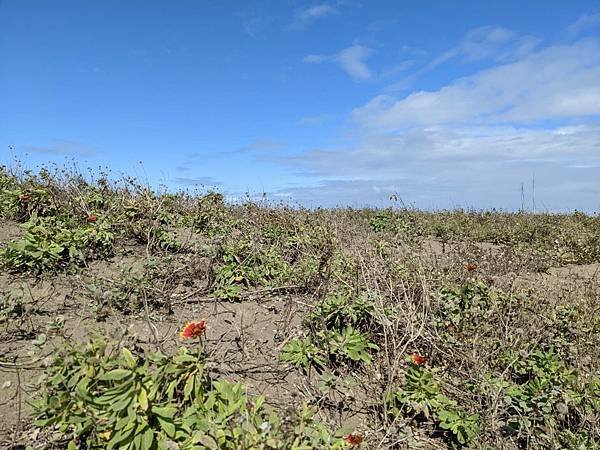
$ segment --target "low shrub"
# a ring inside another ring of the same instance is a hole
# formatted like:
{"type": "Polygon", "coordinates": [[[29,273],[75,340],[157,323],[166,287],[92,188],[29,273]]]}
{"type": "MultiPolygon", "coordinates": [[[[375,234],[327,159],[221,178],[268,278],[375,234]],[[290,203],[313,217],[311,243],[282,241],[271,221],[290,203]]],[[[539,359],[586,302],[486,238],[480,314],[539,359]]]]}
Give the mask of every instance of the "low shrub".
{"type": "Polygon", "coordinates": [[[182,349],[172,357],[161,354],[136,355],[126,348],[110,350],[103,341],[94,341],[83,348],[71,347],[60,353],[48,368],[41,385],[43,396],[34,405],[37,416],[36,427],[51,427],[59,431],[61,439],[68,442],[67,449],[94,448],[144,450],[175,447],[184,450],[216,449],[231,450],[256,448],[267,449],[347,449],[347,442],[314,419],[312,410],[306,406],[283,417],[266,405],[263,396],[251,397],[241,384],[211,378],[206,367],[206,357],[202,351],[182,349]]]}
{"type": "Polygon", "coordinates": [[[113,247],[114,235],[109,226],[101,222],[89,223],[85,225],[74,224],[72,220],[65,220],[55,217],[44,217],[32,216],[22,227],[27,231],[22,239],[9,243],[7,247],[0,252],[0,259],[5,267],[14,271],[26,271],[40,273],[49,270],[57,270],[64,269],[72,265],[82,264],[89,260],[108,256],[112,253],[113,247]]]}

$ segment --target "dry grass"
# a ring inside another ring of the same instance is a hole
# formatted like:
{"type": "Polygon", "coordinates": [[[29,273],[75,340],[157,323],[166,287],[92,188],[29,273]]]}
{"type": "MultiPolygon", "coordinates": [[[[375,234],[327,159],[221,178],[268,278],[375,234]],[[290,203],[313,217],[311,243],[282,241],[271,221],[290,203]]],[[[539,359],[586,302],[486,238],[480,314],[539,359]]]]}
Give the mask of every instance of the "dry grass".
{"type": "Polygon", "coordinates": [[[45,171],[38,175],[0,170],[0,307],[1,439],[5,447],[57,448],[64,444],[60,432],[36,429],[29,402],[39,396],[37,381],[52,355],[67,342],[83,342],[94,336],[144,352],[157,349],[169,355],[182,345],[177,333],[188,320],[206,318],[209,326],[205,346],[214,376],[243,381],[252,394],[265,393],[268,402],[283,413],[307,404],[317,407],[317,417],[332,430],[343,428],[365,437],[360,448],[593,448],[599,445],[600,218],[579,213],[564,215],[496,212],[332,209],[312,211],[264,203],[224,204],[220,195],[157,194],[130,178],[111,183],[107,174],[91,183],[74,173],[45,171]],[[281,353],[303,338],[313,343],[325,360],[294,367],[281,353]],[[349,325],[378,349],[365,350],[369,361],[349,356],[350,343],[334,344],[349,325]],[[44,246],[60,238],[63,251],[37,259],[34,248],[13,247],[26,233],[19,225],[28,223],[33,245],[44,246]],[[424,366],[412,362],[413,352],[428,358],[424,366]],[[424,378],[419,383],[410,380],[415,374],[424,378]],[[44,235],[33,225],[50,229],[44,235]]]}

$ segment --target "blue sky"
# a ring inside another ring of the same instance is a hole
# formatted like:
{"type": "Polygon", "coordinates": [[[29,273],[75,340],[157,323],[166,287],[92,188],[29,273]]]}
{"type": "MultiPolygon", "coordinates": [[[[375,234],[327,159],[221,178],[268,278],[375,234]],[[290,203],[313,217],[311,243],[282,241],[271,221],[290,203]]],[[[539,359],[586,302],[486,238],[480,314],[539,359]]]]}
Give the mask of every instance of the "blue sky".
{"type": "Polygon", "coordinates": [[[63,1],[0,0],[0,163],[9,163],[15,156],[29,166],[75,160],[80,168],[104,166],[177,189],[216,188],[235,199],[247,192],[311,206],[361,205],[388,206],[394,193],[407,204],[423,208],[469,207],[519,209],[523,184],[526,206],[552,210],[600,211],[600,2],[596,1],[324,1],[63,1]]]}

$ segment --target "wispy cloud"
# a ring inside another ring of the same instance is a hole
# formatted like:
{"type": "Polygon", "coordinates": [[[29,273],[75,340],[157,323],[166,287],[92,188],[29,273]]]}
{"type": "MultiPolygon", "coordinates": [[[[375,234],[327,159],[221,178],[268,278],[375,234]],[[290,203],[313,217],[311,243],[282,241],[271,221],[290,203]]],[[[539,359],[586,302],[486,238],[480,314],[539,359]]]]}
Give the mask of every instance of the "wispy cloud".
{"type": "Polygon", "coordinates": [[[357,123],[368,128],[383,130],[395,130],[417,125],[436,125],[454,123],[490,123],[539,120],[586,116],[600,114],[600,40],[583,40],[571,45],[553,46],[528,55],[514,62],[498,66],[458,80],[436,91],[418,91],[400,99],[385,95],[377,96],[365,105],[354,110],[353,116],[357,123]]]}
{"type": "Polygon", "coordinates": [[[188,186],[198,186],[205,187],[218,186],[222,184],[222,183],[215,180],[211,177],[206,176],[202,177],[176,177],[173,181],[178,184],[188,186]]]}
{"type": "Polygon", "coordinates": [[[528,184],[535,175],[537,203],[551,209],[588,209],[594,205],[600,209],[600,185],[597,181],[600,177],[600,123],[594,125],[545,129],[510,128],[418,129],[390,136],[379,135],[363,139],[355,148],[314,150],[281,162],[297,169],[303,168],[319,181],[316,185],[286,187],[283,191],[290,193],[293,200],[306,204],[334,206],[338,204],[365,205],[390,205],[389,197],[393,194],[400,196],[405,202],[423,207],[469,207],[475,205],[481,207],[520,208],[519,188],[522,182],[528,184]]]}
{"type": "Polygon", "coordinates": [[[329,61],[337,63],[340,67],[343,70],[356,80],[366,80],[372,77],[372,73],[365,61],[374,53],[371,48],[361,45],[354,45],[340,51],[339,53],[333,55],[311,54],[307,55],[303,58],[303,62],[316,64],[329,61]]]}
{"type": "Polygon", "coordinates": [[[567,28],[567,33],[572,36],[576,36],[583,32],[592,28],[600,28],[600,11],[599,13],[583,15],[576,21],[567,28]]]}
{"type": "Polygon", "coordinates": [[[311,54],[304,56],[303,61],[303,62],[308,63],[319,63],[327,61],[332,59],[332,57],[330,56],[319,54],[311,54]]]}
{"type": "Polygon", "coordinates": [[[91,156],[96,152],[95,148],[77,141],[61,139],[56,139],[51,141],[48,145],[25,145],[18,148],[24,152],[45,154],[54,155],[79,156],[91,156]]]}
{"type": "Polygon", "coordinates": [[[213,153],[213,156],[254,153],[256,155],[261,154],[275,152],[273,151],[284,149],[288,144],[283,141],[266,138],[258,138],[247,145],[231,150],[229,150],[213,153]]]}
{"type": "Polygon", "coordinates": [[[335,13],[336,9],[330,5],[325,3],[323,4],[315,5],[306,9],[300,14],[300,18],[305,21],[313,20],[313,19],[329,15],[335,13]]]}
{"type": "Polygon", "coordinates": [[[425,206],[455,206],[460,202],[489,206],[519,207],[519,185],[535,176],[541,201],[545,201],[548,208],[589,208],[600,203],[595,196],[600,194],[600,72],[600,39],[583,39],[576,42],[539,48],[539,43],[522,46],[526,42],[508,30],[487,28],[479,41],[472,36],[456,47],[461,50],[451,57],[470,59],[484,58],[496,63],[492,67],[455,80],[436,90],[413,92],[403,96],[379,95],[353,111],[350,124],[355,141],[342,147],[319,147],[291,156],[272,156],[280,163],[312,176],[317,184],[288,187],[282,190],[297,200],[331,205],[323,192],[333,192],[339,203],[359,204],[374,200],[383,201],[393,192],[425,206]],[[465,45],[466,41],[484,43],[480,45],[465,45]]]}
{"type": "Polygon", "coordinates": [[[324,17],[334,14],[338,12],[335,7],[328,3],[320,3],[322,4],[317,4],[297,12],[292,23],[292,28],[300,29],[308,25],[318,19],[324,17]]]}
{"type": "Polygon", "coordinates": [[[321,115],[310,116],[304,117],[298,120],[297,125],[307,127],[312,127],[319,126],[323,124],[328,121],[332,120],[335,116],[332,114],[319,114],[321,115]]]}
{"type": "Polygon", "coordinates": [[[494,26],[487,26],[477,28],[469,32],[456,47],[449,50],[433,61],[429,66],[434,67],[454,58],[460,58],[468,61],[472,61],[488,59],[499,61],[506,61],[515,58],[521,57],[533,51],[540,41],[536,38],[532,36],[520,36],[516,32],[502,27],[494,26]]]}
{"type": "Polygon", "coordinates": [[[244,32],[248,35],[252,37],[257,37],[265,33],[272,25],[274,20],[272,17],[264,16],[256,16],[254,17],[247,17],[242,20],[242,28],[244,32]]]}
{"type": "Polygon", "coordinates": [[[588,166],[600,165],[600,155],[597,151],[600,146],[600,123],[588,125],[566,126],[555,128],[502,127],[468,127],[452,128],[446,127],[416,128],[392,135],[384,134],[365,136],[354,147],[335,149],[315,149],[303,154],[279,159],[283,163],[307,170],[315,175],[328,176],[346,176],[383,179],[403,173],[418,173],[421,177],[423,172],[414,172],[414,168],[424,169],[430,165],[428,173],[432,174],[442,166],[455,164],[459,166],[467,161],[493,162],[536,161],[587,161],[588,166]]]}
{"type": "Polygon", "coordinates": [[[337,8],[329,3],[319,3],[300,10],[296,11],[292,20],[291,27],[294,30],[302,30],[316,21],[325,17],[338,13],[337,8]]]}
{"type": "Polygon", "coordinates": [[[421,48],[408,45],[405,44],[400,47],[400,49],[403,53],[415,58],[422,58],[428,56],[429,52],[421,48]]]}
{"type": "Polygon", "coordinates": [[[497,26],[482,26],[469,31],[458,44],[433,59],[428,63],[423,60],[429,55],[425,50],[403,44],[400,48],[401,52],[410,56],[410,58],[401,62],[382,72],[381,76],[385,78],[395,71],[402,72],[409,68],[416,68],[412,72],[384,88],[384,92],[404,91],[409,89],[416,81],[427,73],[450,61],[469,62],[477,61],[506,62],[517,60],[534,51],[540,44],[541,40],[533,36],[519,34],[509,29],[497,26]],[[419,64],[423,65],[417,69],[419,64]]]}
{"type": "Polygon", "coordinates": [[[285,142],[271,139],[266,139],[257,139],[247,146],[242,148],[242,150],[255,151],[269,151],[278,150],[286,147],[287,144],[285,142]]]}
{"type": "Polygon", "coordinates": [[[336,60],[344,70],[354,78],[361,80],[365,80],[371,77],[371,72],[365,61],[372,53],[372,49],[359,45],[355,45],[341,51],[336,57],[336,60]]]}
{"type": "Polygon", "coordinates": [[[482,208],[517,209],[521,207],[521,184],[525,189],[525,207],[533,208],[534,200],[538,210],[549,210],[556,211],[577,209],[587,211],[598,211],[600,190],[597,180],[600,173],[600,168],[576,168],[550,162],[525,163],[521,162],[512,164],[483,161],[461,161],[435,167],[430,164],[412,165],[412,175],[407,170],[385,179],[377,178],[332,178],[322,179],[318,183],[287,187],[279,191],[291,201],[310,206],[324,206],[329,207],[350,205],[360,207],[365,205],[386,207],[394,205],[413,205],[420,208],[482,208]],[[535,191],[530,185],[535,175],[535,191]]]}

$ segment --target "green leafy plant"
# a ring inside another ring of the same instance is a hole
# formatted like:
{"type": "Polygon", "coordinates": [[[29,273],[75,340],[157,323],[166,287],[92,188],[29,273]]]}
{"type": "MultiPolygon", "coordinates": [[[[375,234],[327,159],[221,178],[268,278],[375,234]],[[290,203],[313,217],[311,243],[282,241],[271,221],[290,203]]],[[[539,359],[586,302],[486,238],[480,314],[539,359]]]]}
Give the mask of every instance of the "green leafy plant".
{"type": "Polygon", "coordinates": [[[20,240],[12,242],[0,253],[0,259],[10,270],[40,272],[65,268],[72,264],[80,264],[88,260],[110,255],[112,251],[114,235],[107,225],[93,223],[83,226],[76,226],[69,222],[55,217],[45,218],[34,216],[22,226],[26,229],[25,236],[20,240]]]}
{"type": "Polygon", "coordinates": [[[439,427],[452,433],[460,444],[466,444],[473,440],[479,433],[479,414],[474,414],[470,415],[462,411],[455,409],[441,409],[437,412],[436,416],[439,421],[439,427]]]}
{"type": "Polygon", "coordinates": [[[370,219],[369,224],[372,230],[376,232],[381,232],[390,229],[393,223],[389,213],[385,212],[379,212],[374,216],[370,219]]]}
{"type": "Polygon", "coordinates": [[[327,296],[323,301],[318,303],[305,320],[305,324],[310,327],[323,328],[331,330],[342,330],[347,326],[351,326],[366,331],[376,321],[374,315],[374,307],[368,294],[364,293],[357,297],[353,297],[347,293],[342,291],[338,291],[327,296]]]}
{"type": "Polygon", "coordinates": [[[331,394],[336,393],[340,394],[345,398],[350,398],[353,396],[352,391],[357,385],[356,380],[351,376],[341,377],[329,372],[327,372],[320,375],[318,384],[319,390],[325,394],[331,394]]]}
{"type": "Polygon", "coordinates": [[[48,190],[35,185],[26,186],[18,183],[16,179],[8,175],[0,167],[0,217],[14,219],[20,221],[27,221],[32,215],[44,216],[51,215],[56,212],[56,205],[53,204],[52,199],[48,190]]]}
{"type": "Polygon", "coordinates": [[[442,288],[440,292],[440,310],[439,312],[440,324],[446,327],[451,326],[460,331],[465,321],[474,316],[487,314],[490,310],[490,306],[498,294],[491,291],[489,287],[480,280],[472,282],[470,281],[461,286],[454,288],[442,288]]]}
{"type": "Polygon", "coordinates": [[[332,330],[324,330],[305,338],[291,341],[282,349],[282,360],[289,362],[300,368],[307,369],[312,366],[316,367],[320,370],[328,364],[337,365],[343,362],[350,362],[371,364],[371,352],[379,350],[377,345],[369,341],[366,335],[351,327],[346,327],[342,331],[332,330]]]}
{"type": "Polygon", "coordinates": [[[448,403],[448,398],[441,393],[439,383],[434,377],[434,373],[417,365],[410,363],[404,373],[404,382],[403,386],[392,394],[390,398],[392,410],[396,415],[404,412],[412,414],[422,414],[427,418],[431,417],[434,413],[448,403]]]}
{"type": "Polygon", "coordinates": [[[231,300],[237,300],[242,289],[257,285],[262,281],[259,273],[256,268],[258,261],[257,257],[251,253],[248,241],[241,241],[237,246],[224,249],[220,257],[221,263],[216,270],[214,276],[211,288],[213,295],[217,298],[231,300]]]}
{"type": "Polygon", "coordinates": [[[378,329],[379,325],[375,317],[374,307],[368,294],[362,294],[355,298],[342,290],[329,295],[313,309],[303,322],[308,331],[308,336],[301,340],[294,340],[287,344],[282,353],[282,359],[306,370],[311,365],[316,367],[320,370],[327,365],[336,366],[343,364],[354,363],[371,364],[371,353],[378,351],[379,347],[370,340],[370,332],[378,329]]]}
{"type": "Polygon", "coordinates": [[[475,414],[469,414],[457,408],[457,404],[442,393],[440,383],[433,370],[417,364],[409,362],[404,374],[405,379],[403,385],[389,396],[388,401],[391,413],[395,415],[411,416],[417,419],[422,416],[426,419],[433,419],[437,427],[450,432],[459,444],[463,445],[468,443],[479,434],[479,416],[475,414]]]}
{"type": "Polygon", "coordinates": [[[505,415],[506,433],[519,436],[524,432],[528,433],[532,430],[537,430],[538,436],[543,438],[547,429],[566,429],[575,435],[580,432],[580,428],[584,420],[585,411],[600,411],[600,404],[597,400],[599,391],[598,386],[594,387],[594,379],[589,385],[588,389],[581,389],[577,384],[577,376],[574,370],[568,367],[556,352],[552,350],[536,350],[521,358],[516,358],[512,371],[512,381],[505,381],[502,387],[505,415]]]}
{"type": "Polygon", "coordinates": [[[243,289],[259,286],[267,286],[286,281],[290,276],[290,267],[277,250],[272,247],[264,251],[253,249],[249,240],[241,240],[234,245],[226,246],[219,256],[220,263],[215,271],[211,289],[213,296],[220,299],[233,301],[238,299],[243,289]]]}
{"type": "Polygon", "coordinates": [[[235,226],[236,221],[231,215],[225,203],[223,194],[211,191],[206,194],[198,198],[196,202],[195,209],[192,215],[192,226],[198,232],[209,237],[219,236],[224,234],[235,226]]]}
{"type": "Polygon", "coordinates": [[[312,366],[323,367],[327,365],[327,355],[325,351],[314,344],[310,338],[306,337],[307,338],[292,340],[282,349],[282,360],[292,364],[298,368],[307,369],[312,366]]]}
{"type": "Polygon", "coordinates": [[[115,216],[114,223],[119,226],[121,236],[132,238],[139,243],[145,245],[148,253],[167,252],[178,252],[182,250],[182,245],[172,231],[173,224],[177,222],[176,214],[169,207],[173,198],[167,195],[159,195],[146,188],[136,187],[139,191],[137,196],[129,196],[123,206],[119,206],[118,212],[115,216]]]}
{"type": "Polygon", "coordinates": [[[147,450],[175,446],[183,450],[207,448],[212,449],[235,450],[242,448],[297,449],[343,449],[348,447],[344,440],[313,419],[313,411],[305,407],[282,420],[275,411],[267,407],[262,396],[250,397],[241,384],[211,379],[205,368],[205,357],[203,353],[182,349],[172,357],[153,353],[141,358],[125,348],[115,354],[101,341],[96,341],[83,348],[69,348],[55,358],[42,382],[43,397],[34,403],[38,427],[53,427],[69,441],[69,448],[93,448],[147,450]]]}
{"type": "Polygon", "coordinates": [[[366,335],[350,326],[348,326],[340,332],[336,330],[324,331],[317,334],[321,342],[324,342],[324,347],[328,348],[330,356],[335,356],[339,358],[367,364],[371,364],[371,357],[370,352],[380,350],[377,345],[369,341],[366,335]]]}

